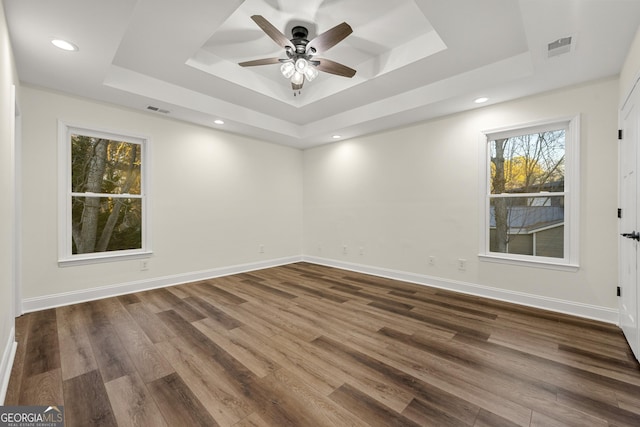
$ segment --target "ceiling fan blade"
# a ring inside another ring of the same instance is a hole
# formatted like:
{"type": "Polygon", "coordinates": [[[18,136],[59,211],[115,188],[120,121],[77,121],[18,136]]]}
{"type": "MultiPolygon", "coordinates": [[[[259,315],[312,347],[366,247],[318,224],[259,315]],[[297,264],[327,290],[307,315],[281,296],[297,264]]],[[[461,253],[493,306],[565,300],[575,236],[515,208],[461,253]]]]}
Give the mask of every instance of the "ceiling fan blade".
{"type": "Polygon", "coordinates": [[[326,59],[316,59],[319,63],[316,67],[318,70],[332,74],[351,78],[356,74],[356,70],[339,63],[326,59]]]}
{"type": "Polygon", "coordinates": [[[307,52],[313,54],[326,51],[334,46],[352,33],[353,31],[350,25],[345,22],[343,22],[321,34],[316,37],[307,44],[307,52]]]}
{"type": "Polygon", "coordinates": [[[289,47],[295,50],[295,47],[289,39],[279,30],[261,15],[254,15],[250,18],[271,38],[281,47],[284,48],[289,47]]]}
{"type": "Polygon", "coordinates": [[[239,65],[243,67],[256,66],[265,65],[276,64],[281,62],[279,58],[265,58],[263,59],[253,60],[239,63],[239,65]]]}

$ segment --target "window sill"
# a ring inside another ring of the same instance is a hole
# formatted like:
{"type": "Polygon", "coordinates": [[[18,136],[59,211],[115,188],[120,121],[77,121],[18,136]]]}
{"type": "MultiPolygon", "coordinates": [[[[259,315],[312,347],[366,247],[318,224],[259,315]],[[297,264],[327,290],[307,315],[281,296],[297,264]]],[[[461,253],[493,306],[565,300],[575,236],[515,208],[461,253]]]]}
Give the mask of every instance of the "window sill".
{"type": "Polygon", "coordinates": [[[152,251],[123,252],[125,251],[117,253],[106,253],[94,254],[80,255],[58,260],[58,267],[67,267],[83,265],[89,265],[99,263],[103,263],[129,260],[142,259],[151,257],[153,253],[152,251]]]}
{"type": "Polygon", "coordinates": [[[480,261],[497,263],[528,267],[552,269],[554,270],[575,272],[579,270],[579,264],[572,264],[561,262],[557,262],[545,260],[519,259],[502,257],[495,255],[480,254],[479,257],[480,261]]]}

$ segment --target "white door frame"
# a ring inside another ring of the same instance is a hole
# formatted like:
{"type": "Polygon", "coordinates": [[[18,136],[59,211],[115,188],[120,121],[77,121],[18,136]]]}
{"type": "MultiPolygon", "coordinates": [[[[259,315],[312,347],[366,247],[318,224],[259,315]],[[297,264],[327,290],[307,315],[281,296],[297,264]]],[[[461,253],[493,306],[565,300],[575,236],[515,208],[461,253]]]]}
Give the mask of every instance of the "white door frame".
{"type": "MultiPolygon", "coordinates": [[[[640,232],[640,115],[640,74],[636,79],[619,110],[619,127],[622,131],[622,143],[619,147],[619,160],[618,164],[620,209],[622,207],[622,218],[619,223],[619,233],[640,232]],[[629,175],[634,181],[634,195],[630,196],[631,200],[627,200],[625,193],[626,186],[622,186],[624,175],[632,169],[633,176],[629,175]],[[630,143],[633,147],[633,158],[629,158],[631,154],[626,148],[630,143]],[[635,117],[630,124],[627,119],[631,113],[635,117]],[[625,160],[633,162],[625,167],[625,160]]],[[[619,236],[619,278],[620,282],[619,305],[619,324],[636,358],[640,361],[640,321],[638,317],[640,310],[640,265],[639,242],[619,236]],[[633,252],[625,253],[629,248],[633,244],[633,252]]]]}

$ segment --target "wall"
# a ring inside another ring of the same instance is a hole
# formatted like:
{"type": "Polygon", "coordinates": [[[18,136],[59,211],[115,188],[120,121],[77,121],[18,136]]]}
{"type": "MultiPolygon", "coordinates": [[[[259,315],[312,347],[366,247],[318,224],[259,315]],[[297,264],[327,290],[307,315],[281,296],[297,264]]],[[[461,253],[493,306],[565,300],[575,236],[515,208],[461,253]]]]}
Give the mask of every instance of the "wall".
{"type": "Polygon", "coordinates": [[[14,112],[13,85],[17,85],[17,75],[15,71],[15,65],[8,36],[3,4],[0,0],[0,200],[4,201],[0,205],[0,406],[3,402],[5,390],[8,383],[14,349],[14,280],[15,274],[13,270],[14,260],[13,250],[14,246],[15,203],[14,178],[15,173],[14,150],[14,112]]]}
{"type": "Polygon", "coordinates": [[[302,155],[299,150],[266,143],[137,111],[129,110],[29,87],[23,86],[21,101],[23,112],[23,251],[23,296],[28,310],[147,287],[192,280],[204,277],[287,262],[292,258],[300,259],[302,236],[302,155]],[[151,137],[151,224],[153,257],[149,260],[149,271],[141,271],[139,260],[120,261],[83,266],[59,267],[57,263],[57,120],[70,124],[151,137]],[[259,245],[264,245],[264,253],[259,253],[259,245]]]}
{"type": "Polygon", "coordinates": [[[616,136],[618,79],[597,82],[474,110],[409,127],[337,143],[304,151],[304,252],[310,260],[469,292],[616,322],[617,237],[617,153],[616,136]],[[479,260],[479,170],[482,140],[480,131],[543,120],[571,116],[581,113],[581,152],[580,269],[574,272],[491,263],[479,260]],[[458,269],[458,259],[467,259],[465,271],[458,269]],[[433,265],[429,265],[429,256],[435,257],[433,265]]]}

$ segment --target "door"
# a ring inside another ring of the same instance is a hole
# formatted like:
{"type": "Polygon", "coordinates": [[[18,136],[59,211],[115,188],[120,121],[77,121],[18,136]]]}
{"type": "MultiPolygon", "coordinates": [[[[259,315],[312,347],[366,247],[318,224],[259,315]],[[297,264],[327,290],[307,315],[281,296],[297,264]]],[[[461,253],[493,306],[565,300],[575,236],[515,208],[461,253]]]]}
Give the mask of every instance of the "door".
{"type": "Polygon", "coordinates": [[[640,89],[636,88],[626,102],[621,112],[621,120],[622,138],[619,149],[620,197],[621,218],[619,224],[620,235],[619,240],[619,252],[620,260],[619,264],[620,290],[619,307],[621,328],[636,358],[640,361],[640,331],[638,321],[638,254],[638,249],[640,237],[640,227],[638,203],[640,202],[638,180],[639,155],[638,145],[639,107],[640,89]]]}

